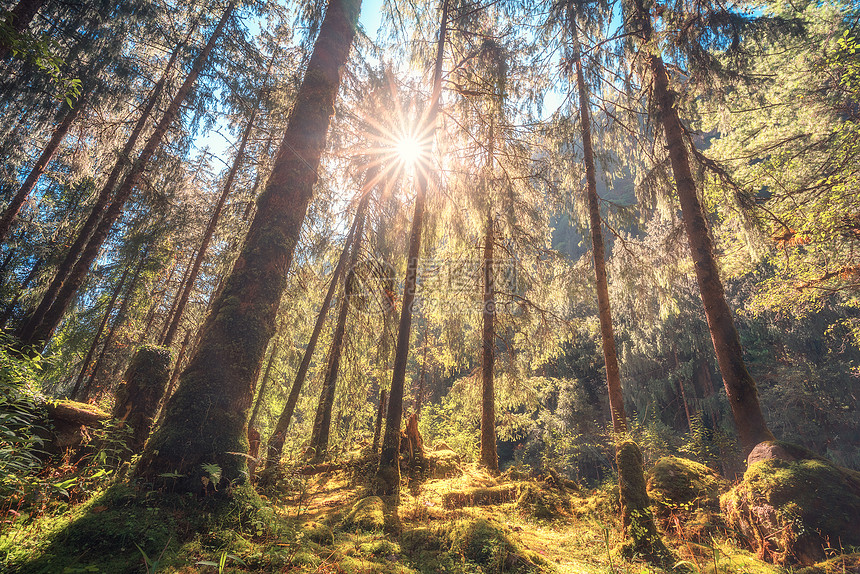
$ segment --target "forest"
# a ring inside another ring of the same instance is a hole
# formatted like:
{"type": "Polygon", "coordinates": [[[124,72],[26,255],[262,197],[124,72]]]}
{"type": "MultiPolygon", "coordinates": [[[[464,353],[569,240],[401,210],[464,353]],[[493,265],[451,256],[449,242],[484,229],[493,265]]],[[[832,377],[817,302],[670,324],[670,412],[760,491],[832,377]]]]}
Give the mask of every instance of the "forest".
{"type": "Polygon", "coordinates": [[[860,574],[860,4],[853,0],[189,0],[0,0],[0,572],[20,573],[638,574],[860,574]]]}

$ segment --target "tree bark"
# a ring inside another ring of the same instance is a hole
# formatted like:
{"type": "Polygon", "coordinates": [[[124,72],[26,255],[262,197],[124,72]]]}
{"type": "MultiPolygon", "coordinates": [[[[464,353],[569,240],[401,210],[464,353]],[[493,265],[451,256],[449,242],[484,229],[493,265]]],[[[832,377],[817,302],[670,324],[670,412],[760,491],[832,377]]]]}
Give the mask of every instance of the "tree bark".
{"type": "Polygon", "coordinates": [[[260,382],[256,400],[254,404],[252,412],[247,425],[251,428],[255,427],[256,420],[258,415],[261,403],[270,378],[271,371],[279,349],[278,341],[275,341],[272,345],[272,347],[267,364],[260,382]]]}
{"type": "MultiPolygon", "coordinates": [[[[11,17],[11,26],[14,31],[19,34],[26,30],[38,11],[44,3],[44,0],[20,0],[8,13],[11,17]]],[[[0,41],[0,60],[4,60],[8,55],[12,46],[4,42],[0,41]]]]}
{"type": "Polygon", "coordinates": [[[88,368],[98,346],[99,341],[106,327],[115,303],[121,292],[130,269],[130,265],[127,265],[112,293],[102,319],[92,341],[87,354],[82,364],[81,369],[70,393],[69,392],[68,398],[76,399],[81,385],[89,369],[88,368]]]}
{"type": "MultiPolygon", "coordinates": [[[[216,463],[222,470],[222,480],[228,483],[243,483],[247,477],[246,457],[232,453],[248,453],[247,420],[256,376],[261,366],[266,347],[275,330],[275,320],[307,207],[313,196],[313,188],[340,84],[342,67],[346,64],[358,19],[360,0],[330,0],[308,67],[296,98],[272,173],[258,201],[259,206],[241,251],[200,331],[200,341],[187,367],[181,375],[177,391],[167,403],[163,422],[150,440],[136,469],[137,474],[154,484],[165,484],[164,472],[180,473],[181,479],[168,479],[178,490],[200,491],[203,463],[216,463]]],[[[228,496],[229,489],[221,488],[218,495],[228,496]]]]}
{"type": "Polygon", "coordinates": [[[376,453],[379,447],[379,443],[381,432],[383,418],[385,411],[387,395],[387,391],[383,388],[380,392],[380,396],[376,420],[372,448],[374,454],[376,453]]]}
{"type": "Polygon", "coordinates": [[[482,390],[480,462],[490,473],[499,473],[496,439],[495,420],[494,373],[495,341],[494,327],[495,323],[495,297],[493,281],[494,269],[494,239],[492,210],[488,209],[484,241],[482,311],[482,390]]]}
{"type": "Polygon", "coordinates": [[[63,119],[55,129],[51,137],[27,177],[13,197],[0,219],[0,242],[5,241],[9,234],[21,208],[35,187],[38,180],[47,168],[69,131],[72,125],[86,104],[86,95],[82,95],[66,113],[63,119]]]}
{"type": "MultiPolygon", "coordinates": [[[[415,177],[417,185],[410,238],[406,273],[393,368],[392,383],[389,393],[389,402],[387,412],[385,430],[375,482],[374,489],[378,495],[399,495],[400,477],[400,439],[405,379],[408,356],[412,317],[412,307],[415,296],[419,256],[423,223],[426,191],[428,184],[426,171],[418,168],[415,177]]],[[[423,123],[421,133],[435,134],[436,122],[441,98],[442,68],[447,31],[447,25],[449,4],[448,0],[442,0],[442,9],[430,105],[427,116],[423,123]]]]}
{"type": "Polygon", "coordinates": [[[669,79],[662,58],[655,55],[647,55],[646,60],[653,81],[654,97],[659,111],[682,212],[682,216],[712,341],[743,450],[746,456],[760,441],[775,440],[764,419],[754,379],[750,375],[745,364],[738,334],[725,295],[706,222],[697,194],[690,166],[688,152],[683,137],[683,130],[675,104],[675,94],[669,89],[669,79]]]}
{"type": "Polygon", "coordinates": [[[140,115],[113,168],[95,201],[87,218],[79,231],[75,241],[58,267],[50,284],[33,315],[29,317],[18,332],[19,339],[26,343],[35,342],[34,334],[57,297],[59,292],[68,278],[91,236],[93,230],[101,219],[108,204],[115,186],[129,158],[133,152],[139,138],[148,121],[154,107],[162,93],[172,67],[180,51],[181,45],[173,52],[161,77],[154,87],[140,115]]]}
{"type": "Polygon", "coordinates": [[[589,108],[590,100],[583,73],[578,39],[574,38],[574,43],[576,52],[574,56],[576,67],[577,83],[580,105],[580,117],[586,173],[586,189],[592,244],[593,260],[595,272],[598,309],[610,407],[614,433],[623,433],[627,431],[627,418],[624,404],[612,321],[605,261],[605,249],[602,234],[602,223],[596,186],[596,177],[589,108]]]}
{"type": "MultiPolygon", "coordinates": [[[[343,295],[338,315],[330,349],[325,376],[311,437],[311,446],[314,462],[318,462],[323,459],[327,451],[329,439],[332,412],[347,320],[350,304],[351,291],[355,280],[354,271],[360,254],[364,230],[365,215],[370,196],[369,189],[365,189],[356,212],[356,227],[347,271],[344,277],[343,295]]],[[[368,183],[375,179],[373,175],[374,171],[368,173],[368,183]]]]}
{"type": "Polygon", "coordinates": [[[246,126],[242,134],[233,164],[228,172],[224,187],[206,228],[191,269],[191,275],[185,283],[175,312],[161,344],[169,347],[172,343],[180,324],[188,301],[206,254],[209,245],[219,222],[227,198],[232,189],[235,177],[244,159],[247,144],[250,137],[259,108],[259,104],[268,83],[268,77],[278,50],[274,50],[266,71],[262,85],[258,91],[246,126]]]}
{"type": "Polygon", "coordinates": [[[318,339],[325,321],[326,316],[347,260],[353,240],[358,221],[356,217],[347,236],[345,243],[337,264],[331,276],[328,289],[317,316],[313,330],[297,372],[286,403],[267,445],[267,452],[266,469],[274,466],[279,460],[282,454],[283,446],[288,428],[306,378],[318,339]]]}

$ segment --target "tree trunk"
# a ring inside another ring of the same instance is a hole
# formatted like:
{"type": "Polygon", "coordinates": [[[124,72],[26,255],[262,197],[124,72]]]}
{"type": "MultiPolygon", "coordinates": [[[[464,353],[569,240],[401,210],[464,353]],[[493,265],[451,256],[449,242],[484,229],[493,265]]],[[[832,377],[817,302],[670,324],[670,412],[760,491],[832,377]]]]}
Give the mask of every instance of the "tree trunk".
{"type": "Polygon", "coordinates": [[[112,293],[101,322],[95,334],[87,354],[82,364],[81,369],[71,391],[67,397],[75,399],[77,396],[84,378],[89,370],[89,366],[103,332],[108,322],[115,303],[122,289],[130,269],[130,265],[127,265],[112,293]]]}
{"type": "Polygon", "coordinates": [[[605,249],[602,234],[602,223],[596,186],[596,177],[589,108],[590,100],[583,73],[578,39],[574,39],[577,82],[580,104],[580,116],[586,174],[588,210],[591,234],[599,317],[610,407],[614,433],[623,433],[627,431],[626,411],[624,405],[611,313],[605,261],[605,249]]]}
{"type": "Polygon", "coordinates": [[[494,239],[492,210],[488,209],[484,242],[482,326],[482,390],[480,463],[489,471],[494,474],[499,472],[498,459],[496,444],[494,386],[494,373],[495,339],[494,333],[495,317],[495,304],[493,278],[494,270],[494,239]]]}
{"type": "Polygon", "coordinates": [[[15,295],[5,308],[2,317],[0,317],[0,329],[4,329],[18,302],[23,293],[27,290],[29,286],[41,269],[44,260],[39,259],[33,266],[18,289],[15,295]]]}
{"type": "Polygon", "coordinates": [[[280,460],[287,431],[305,380],[316,345],[341,274],[346,265],[347,258],[350,251],[358,221],[356,217],[348,234],[342,251],[337,264],[331,276],[328,289],[317,316],[313,330],[294,380],[289,396],[267,446],[267,454],[266,469],[273,466],[280,460]]]}
{"type": "Polygon", "coordinates": [[[745,456],[760,442],[775,439],[766,424],[760,405],[755,382],[747,370],[737,331],[725,295],[711,241],[692,175],[681,123],[675,106],[675,94],[669,89],[669,79],[662,58],[649,54],[646,59],[653,81],[654,97],[659,111],[682,212],[682,217],[695,269],[697,279],[715,352],[745,456]]]}
{"type": "Polygon", "coordinates": [[[378,451],[382,424],[384,414],[386,405],[387,392],[384,388],[380,392],[380,396],[376,420],[374,434],[372,449],[374,454],[378,451]]]}
{"type": "Polygon", "coordinates": [[[44,172],[79,114],[86,104],[86,95],[82,95],[66,113],[63,119],[54,131],[46,146],[25,180],[13,197],[0,219],[0,242],[5,241],[8,236],[22,206],[34,188],[38,180],[44,172]]]}
{"type": "Polygon", "coordinates": [[[169,347],[172,343],[180,324],[189,298],[206,255],[207,250],[216,229],[227,198],[232,188],[235,177],[245,156],[245,150],[252,131],[259,108],[259,104],[268,83],[268,76],[278,50],[274,50],[266,71],[262,85],[258,91],[246,126],[241,137],[234,161],[228,173],[223,190],[220,196],[206,228],[191,269],[191,275],[185,283],[175,312],[161,344],[169,347]]]}
{"type": "Polygon", "coordinates": [[[102,349],[93,368],[80,400],[85,401],[89,398],[93,384],[97,375],[100,366],[113,341],[115,333],[123,321],[127,309],[130,302],[133,298],[135,288],[143,267],[147,260],[149,247],[146,250],[142,255],[132,278],[129,284],[120,307],[103,344],[102,349]]]}
{"type": "MultiPolygon", "coordinates": [[[[321,155],[325,148],[329,125],[340,84],[341,71],[347,60],[357,24],[360,0],[331,0],[295,102],[273,171],[258,201],[259,206],[241,251],[200,331],[200,340],[186,370],[181,374],[177,391],[167,403],[164,420],[151,439],[136,469],[137,474],[156,484],[167,483],[161,473],[172,472],[182,475],[181,480],[167,480],[180,490],[200,491],[203,463],[217,464],[222,470],[222,479],[228,483],[243,482],[248,474],[245,457],[233,453],[248,453],[247,414],[252,398],[254,382],[270,339],[275,332],[275,319],[306,210],[312,197],[321,155]]],[[[222,487],[218,494],[227,495],[228,489],[222,487]]]]}
{"type": "Polygon", "coordinates": [[[252,428],[255,427],[256,420],[259,412],[260,406],[270,378],[271,371],[279,349],[278,340],[272,343],[272,349],[258,389],[257,398],[247,425],[252,428]]]}
{"type": "MultiPolygon", "coordinates": [[[[26,30],[33,18],[44,3],[44,0],[20,0],[8,13],[11,17],[11,27],[15,32],[19,34],[26,30]]],[[[4,42],[0,41],[0,60],[4,60],[8,55],[12,46],[4,42]]]]}
{"type": "Polygon", "coordinates": [[[170,348],[144,345],[137,350],[117,389],[115,405],[112,412],[113,418],[131,427],[132,434],[127,437],[127,451],[121,453],[122,459],[127,460],[142,450],[154,423],[160,399],[164,394],[170,372],[171,355],[170,348]]]}
{"type": "Polygon", "coordinates": [[[58,267],[53,279],[32,316],[24,323],[18,333],[19,339],[28,344],[36,341],[34,335],[70,274],[88,242],[93,230],[101,219],[116,184],[143,131],[147,124],[152,111],[163,90],[172,67],[180,51],[181,46],[173,52],[161,77],[154,87],[139,117],[114,166],[93,205],[90,213],[79,231],[75,241],[58,267]]]}
{"type": "MultiPolygon", "coordinates": [[[[370,198],[369,189],[365,189],[356,213],[356,225],[355,234],[352,244],[350,258],[344,280],[343,295],[332,341],[323,385],[313,428],[310,446],[313,452],[313,462],[318,462],[323,459],[327,450],[329,440],[332,412],[347,320],[350,304],[351,291],[355,280],[354,271],[360,254],[364,230],[365,214],[370,198]]],[[[368,185],[374,178],[375,170],[368,173],[368,185]]]]}
{"type": "MultiPolygon", "coordinates": [[[[415,295],[424,213],[426,191],[428,186],[427,173],[422,169],[416,169],[415,179],[417,184],[414,210],[410,236],[407,266],[395,354],[385,429],[379,464],[376,475],[374,489],[378,495],[399,495],[400,477],[399,457],[404,388],[412,320],[412,307],[415,295]]],[[[448,0],[442,0],[442,10],[433,81],[433,89],[427,116],[423,123],[421,133],[427,133],[430,140],[430,134],[435,134],[436,122],[441,98],[442,68],[447,31],[448,10],[449,6],[448,0]]]]}

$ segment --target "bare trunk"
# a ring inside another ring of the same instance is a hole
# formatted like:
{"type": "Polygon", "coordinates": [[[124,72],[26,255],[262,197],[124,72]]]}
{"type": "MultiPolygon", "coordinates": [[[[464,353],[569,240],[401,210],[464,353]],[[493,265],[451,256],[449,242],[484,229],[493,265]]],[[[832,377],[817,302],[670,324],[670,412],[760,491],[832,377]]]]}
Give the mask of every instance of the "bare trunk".
{"type": "Polygon", "coordinates": [[[246,147],[253,128],[258,111],[260,101],[268,82],[268,77],[278,50],[274,50],[269,62],[264,79],[263,84],[258,91],[246,126],[241,137],[234,161],[228,173],[223,190],[220,196],[206,228],[191,269],[191,275],[185,283],[175,312],[163,339],[162,345],[170,347],[180,324],[187,304],[206,254],[207,250],[216,229],[227,198],[232,188],[237,173],[245,156],[246,147]]]}
{"type": "Polygon", "coordinates": [[[13,197],[0,219],[0,242],[5,241],[8,236],[20,210],[56,153],[79,114],[86,104],[86,96],[84,95],[77,100],[71,109],[67,111],[63,119],[57,127],[27,177],[13,197]]]}
{"type": "MultiPolygon", "coordinates": [[[[248,474],[245,457],[233,453],[248,453],[247,418],[253,393],[254,380],[260,368],[267,345],[275,330],[275,319],[308,205],[313,196],[313,188],[340,84],[342,67],[346,64],[357,23],[360,0],[330,0],[303,81],[298,91],[285,134],[267,184],[258,201],[259,206],[239,256],[200,331],[200,341],[187,367],[180,376],[178,389],[166,405],[163,423],[150,440],[136,469],[137,474],[154,483],[166,483],[161,474],[168,472],[179,473],[183,478],[171,482],[180,490],[199,491],[203,474],[202,463],[218,464],[227,483],[242,482],[248,474]]],[[[217,493],[226,495],[228,489],[220,488],[217,493]]]]}
{"type": "MultiPolygon", "coordinates": [[[[409,244],[407,266],[397,339],[385,429],[374,489],[379,495],[399,495],[400,477],[399,454],[405,379],[408,356],[412,317],[412,307],[415,297],[418,263],[423,225],[426,189],[428,184],[426,171],[419,168],[415,176],[417,186],[409,244]]],[[[442,10],[433,81],[433,90],[427,116],[422,124],[422,132],[435,134],[436,122],[440,103],[444,50],[447,34],[448,0],[442,0],[442,10]]]]}
{"type": "Polygon", "coordinates": [[[131,133],[122,150],[118,159],[95,201],[89,215],[80,229],[75,241],[58,267],[50,284],[36,310],[18,332],[18,338],[28,345],[37,342],[36,333],[63,286],[83,252],[96,226],[101,219],[108,204],[115,186],[147,123],[154,107],[162,93],[172,67],[181,49],[177,48],[173,53],[161,77],[154,87],[131,133]]]}
{"type": "Polygon", "coordinates": [[[352,244],[358,220],[356,217],[348,234],[342,251],[337,264],[330,278],[329,287],[317,316],[313,330],[294,380],[286,403],[267,445],[267,452],[266,469],[274,466],[280,459],[288,428],[306,378],[319,336],[325,321],[326,316],[341,276],[346,265],[347,258],[352,244]]]}
{"type": "Polygon", "coordinates": [[[669,80],[663,60],[659,56],[647,55],[646,59],[653,82],[655,100],[659,111],[682,211],[682,217],[689,244],[710,333],[739,436],[745,456],[760,442],[775,439],[766,424],[760,405],[755,382],[747,370],[737,331],[725,295],[711,241],[692,175],[681,123],[675,105],[675,94],[669,89],[669,80]]]}
{"type": "Polygon", "coordinates": [[[385,411],[387,395],[387,391],[383,388],[380,392],[380,396],[377,413],[372,449],[374,454],[378,451],[381,432],[383,418],[385,411]]]}
{"type": "Polygon", "coordinates": [[[278,341],[275,341],[272,345],[272,349],[258,389],[257,397],[248,423],[249,428],[254,428],[259,411],[270,377],[271,371],[279,349],[278,341]]]}
{"type": "MultiPolygon", "coordinates": [[[[343,295],[332,341],[320,399],[312,432],[311,443],[314,461],[318,462],[324,457],[328,447],[332,412],[347,320],[350,304],[351,291],[354,281],[354,270],[360,254],[364,230],[365,214],[370,197],[369,189],[365,189],[364,194],[357,209],[355,234],[352,244],[350,257],[344,279],[343,295]]],[[[367,180],[369,184],[375,178],[370,171],[367,180]]]]}
{"type": "Polygon", "coordinates": [[[614,433],[623,433],[627,431],[627,423],[620,378],[611,312],[605,261],[605,249],[602,234],[602,223],[596,186],[596,177],[589,108],[590,99],[585,83],[579,51],[578,39],[575,43],[577,48],[576,61],[577,82],[580,104],[580,116],[584,155],[586,167],[587,198],[595,274],[598,309],[610,407],[614,433]]]}
{"type": "Polygon", "coordinates": [[[480,460],[482,465],[492,473],[498,473],[499,469],[496,440],[495,417],[494,372],[495,342],[494,327],[495,323],[495,303],[493,279],[494,271],[494,239],[492,210],[488,209],[484,242],[483,268],[482,343],[482,383],[481,438],[480,460]]]}

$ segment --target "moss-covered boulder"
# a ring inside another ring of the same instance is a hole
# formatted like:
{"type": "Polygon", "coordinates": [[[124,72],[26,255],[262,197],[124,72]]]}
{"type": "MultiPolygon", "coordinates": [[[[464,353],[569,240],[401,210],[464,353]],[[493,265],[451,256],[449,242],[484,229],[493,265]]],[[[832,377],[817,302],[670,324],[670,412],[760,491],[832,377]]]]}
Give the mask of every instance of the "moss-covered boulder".
{"type": "Polygon", "coordinates": [[[729,483],[715,471],[697,462],[678,457],[668,456],[659,459],[648,474],[646,487],[656,518],[665,532],[674,533],[685,539],[705,543],[726,526],[720,514],[720,496],[729,490],[729,483]]]}
{"type": "Polygon", "coordinates": [[[358,500],[344,519],[344,526],[349,529],[368,531],[378,531],[383,529],[385,522],[385,506],[383,500],[377,496],[370,496],[358,500]]]}
{"type": "Polygon", "coordinates": [[[729,526],[740,532],[762,559],[779,564],[796,563],[810,565],[825,559],[827,548],[858,546],[860,542],[860,473],[839,467],[799,447],[785,443],[776,443],[780,448],[768,451],[789,453],[791,460],[782,458],[760,459],[749,466],[742,482],[721,497],[721,506],[729,526]]]}
{"type": "Polygon", "coordinates": [[[546,564],[537,554],[526,549],[509,535],[502,526],[494,521],[482,519],[463,520],[454,524],[450,532],[450,552],[462,556],[466,562],[480,566],[482,572],[499,572],[524,574],[538,573],[550,571],[546,564]]]}
{"type": "Polygon", "coordinates": [[[571,516],[572,511],[571,496],[564,490],[549,488],[532,482],[523,487],[517,500],[517,507],[520,511],[542,520],[553,520],[571,516]]]}

